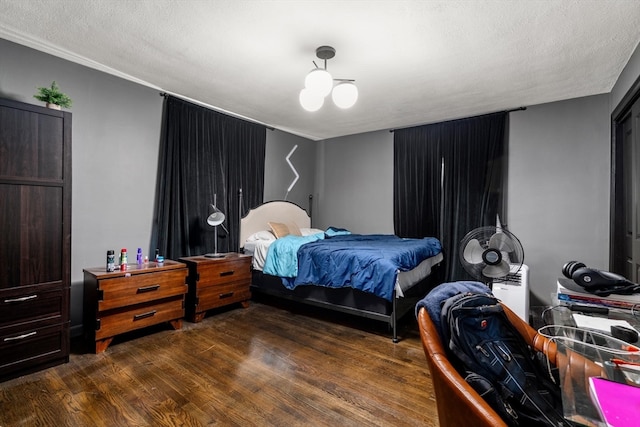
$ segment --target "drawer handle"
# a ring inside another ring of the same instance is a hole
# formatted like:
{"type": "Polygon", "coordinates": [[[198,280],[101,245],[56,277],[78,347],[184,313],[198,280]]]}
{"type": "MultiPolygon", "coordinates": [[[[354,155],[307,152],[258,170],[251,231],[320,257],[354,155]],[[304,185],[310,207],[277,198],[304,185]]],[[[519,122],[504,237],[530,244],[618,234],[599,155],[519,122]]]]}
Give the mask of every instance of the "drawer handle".
{"type": "Polygon", "coordinates": [[[232,275],[234,274],[234,270],[229,270],[231,271],[221,272],[220,275],[222,277],[232,275]]]}
{"type": "Polygon", "coordinates": [[[219,297],[221,299],[228,298],[233,296],[234,292],[230,292],[228,293],[220,294],[219,297]]]}
{"type": "Polygon", "coordinates": [[[13,337],[10,337],[4,338],[4,342],[20,340],[36,335],[38,333],[35,331],[29,333],[13,337]]]}
{"type": "Polygon", "coordinates": [[[38,297],[37,294],[36,295],[32,295],[19,298],[11,299],[6,299],[5,298],[4,303],[6,303],[22,302],[30,300],[35,299],[38,297]]]}
{"type": "Polygon", "coordinates": [[[146,318],[151,317],[155,315],[157,311],[155,310],[153,310],[145,313],[134,315],[134,321],[139,320],[146,318]]]}
{"type": "Polygon", "coordinates": [[[152,285],[138,288],[137,291],[137,293],[142,293],[154,291],[158,290],[160,287],[159,283],[154,285],[152,285]]]}

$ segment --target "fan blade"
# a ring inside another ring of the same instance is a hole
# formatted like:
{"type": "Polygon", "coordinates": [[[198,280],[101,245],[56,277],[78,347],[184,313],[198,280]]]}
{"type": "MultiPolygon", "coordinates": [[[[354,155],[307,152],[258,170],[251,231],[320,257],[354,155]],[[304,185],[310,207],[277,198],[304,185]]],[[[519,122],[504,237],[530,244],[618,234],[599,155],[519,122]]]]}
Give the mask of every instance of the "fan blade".
{"type": "Polygon", "coordinates": [[[466,245],[463,252],[463,256],[464,260],[471,264],[478,264],[483,263],[482,255],[484,250],[477,239],[472,239],[466,245]]]}
{"type": "Polygon", "coordinates": [[[515,249],[514,244],[511,238],[503,233],[499,232],[494,234],[490,237],[489,243],[489,247],[492,248],[497,249],[503,252],[513,252],[515,249]]]}
{"type": "Polygon", "coordinates": [[[496,265],[488,265],[484,268],[482,272],[484,276],[494,279],[504,277],[510,272],[510,264],[503,260],[500,264],[496,265]]]}

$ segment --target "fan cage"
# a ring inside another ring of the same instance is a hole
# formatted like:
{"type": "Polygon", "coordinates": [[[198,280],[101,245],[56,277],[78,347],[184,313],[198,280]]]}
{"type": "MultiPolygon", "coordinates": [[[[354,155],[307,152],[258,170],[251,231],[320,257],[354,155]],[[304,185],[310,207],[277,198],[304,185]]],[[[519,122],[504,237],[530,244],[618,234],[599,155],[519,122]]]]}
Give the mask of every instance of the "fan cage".
{"type": "Polygon", "coordinates": [[[462,266],[470,275],[476,279],[487,283],[491,283],[495,281],[508,282],[519,282],[520,279],[519,272],[524,262],[524,251],[521,243],[518,238],[504,227],[487,226],[477,228],[468,233],[462,240],[459,253],[462,266]],[[509,265],[509,270],[505,275],[498,277],[492,277],[486,276],[483,272],[488,265],[486,262],[472,263],[465,259],[464,253],[469,244],[474,240],[478,242],[484,251],[491,248],[489,243],[492,236],[501,233],[508,238],[508,241],[513,250],[507,252],[501,251],[503,258],[509,265]]]}

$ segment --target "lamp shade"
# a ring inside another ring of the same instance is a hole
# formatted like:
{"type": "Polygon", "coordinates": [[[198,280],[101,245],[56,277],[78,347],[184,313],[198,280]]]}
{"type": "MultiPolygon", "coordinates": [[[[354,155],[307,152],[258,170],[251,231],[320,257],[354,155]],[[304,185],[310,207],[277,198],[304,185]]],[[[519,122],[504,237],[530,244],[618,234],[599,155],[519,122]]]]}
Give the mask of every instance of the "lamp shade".
{"type": "Polygon", "coordinates": [[[312,92],[305,88],[301,90],[299,97],[300,105],[306,110],[310,112],[314,112],[318,110],[323,106],[324,102],[324,97],[312,92]]]}
{"type": "Polygon", "coordinates": [[[225,219],[225,215],[213,204],[211,204],[209,208],[209,214],[207,218],[207,224],[214,227],[220,225],[224,222],[225,219]]]}
{"type": "Polygon", "coordinates": [[[333,80],[331,74],[324,69],[316,68],[307,74],[305,81],[305,88],[313,93],[323,97],[327,96],[330,93],[333,86],[333,80]]]}
{"type": "Polygon", "coordinates": [[[335,86],[332,92],[332,98],[335,105],[342,109],[346,109],[352,107],[356,102],[358,98],[358,90],[356,86],[353,82],[348,81],[346,82],[341,82],[335,86]]]}

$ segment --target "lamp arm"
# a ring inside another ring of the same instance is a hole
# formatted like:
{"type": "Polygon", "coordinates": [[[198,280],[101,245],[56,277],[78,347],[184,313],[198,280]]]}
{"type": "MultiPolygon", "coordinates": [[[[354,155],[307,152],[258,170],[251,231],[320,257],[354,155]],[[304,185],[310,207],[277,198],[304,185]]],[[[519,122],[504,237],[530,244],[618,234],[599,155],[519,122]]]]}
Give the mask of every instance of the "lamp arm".
{"type": "Polygon", "coordinates": [[[220,225],[227,234],[229,234],[229,232],[227,228],[225,227],[223,223],[220,224],[220,225]]]}

